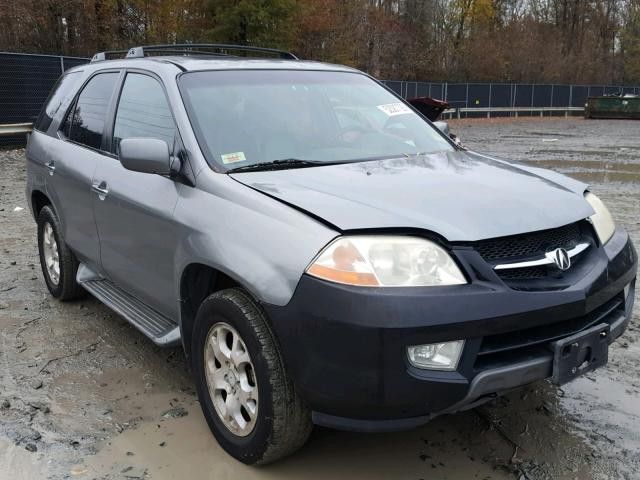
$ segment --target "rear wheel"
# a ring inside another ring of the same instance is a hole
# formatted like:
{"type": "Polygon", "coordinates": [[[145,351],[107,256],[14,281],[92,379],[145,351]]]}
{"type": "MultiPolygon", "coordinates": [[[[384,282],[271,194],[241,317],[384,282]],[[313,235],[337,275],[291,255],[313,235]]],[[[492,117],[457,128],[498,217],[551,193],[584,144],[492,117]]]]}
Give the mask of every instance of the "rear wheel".
{"type": "Polygon", "coordinates": [[[60,223],[51,206],[46,206],[41,209],[37,219],[38,233],[38,242],[40,261],[46,285],[52,296],[63,301],[75,299],[84,295],[85,291],[76,281],[78,263],[74,255],[64,242],[61,233],[60,223]]]}
{"type": "Polygon", "coordinates": [[[297,394],[285,371],[277,345],[260,307],[247,293],[240,289],[234,288],[217,292],[209,296],[199,308],[194,329],[192,349],[193,367],[196,377],[199,399],[208,424],[219,443],[230,455],[247,464],[268,464],[295,451],[305,443],[312,429],[309,411],[297,394]]]}

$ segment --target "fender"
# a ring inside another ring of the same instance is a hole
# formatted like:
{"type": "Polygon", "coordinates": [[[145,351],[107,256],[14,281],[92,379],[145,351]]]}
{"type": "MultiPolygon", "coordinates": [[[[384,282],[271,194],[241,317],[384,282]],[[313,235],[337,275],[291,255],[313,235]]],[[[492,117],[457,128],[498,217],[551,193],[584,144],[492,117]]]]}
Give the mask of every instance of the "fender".
{"type": "Polygon", "coordinates": [[[176,298],[180,298],[180,284],[182,273],[189,264],[198,263],[210,266],[224,273],[245,287],[259,301],[273,305],[284,306],[289,302],[303,273],[318,252],[339,234],[324,224],[295,209],[237,182],[228,176],[204,169],[197,179],[198,188],[183,188],[174,213],[176,221],[184,227],[175,255],[175,271],[181,273],[175,276],[176,298]]]}

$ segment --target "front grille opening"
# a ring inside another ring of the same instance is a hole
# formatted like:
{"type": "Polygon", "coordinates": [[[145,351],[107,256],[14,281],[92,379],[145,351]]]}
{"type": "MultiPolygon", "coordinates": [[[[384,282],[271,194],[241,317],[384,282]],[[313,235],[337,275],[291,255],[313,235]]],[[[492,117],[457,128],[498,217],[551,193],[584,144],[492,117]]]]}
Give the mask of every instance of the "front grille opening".
{"type": "Polygon", "coordinates": [[[499,277],[505,281],[512,289],[525,291],[530,290],[555,290],[567,287],[565,279],[567,275],[575,271],[574,267],[587,255],[593,246],[593,243],[591,248],[580,253],[571,259],[571,268],[567,271],[563,272],[553,265],[501,270],[496,271],[499,277]],[[545,279],[549,281],[544,282],[545,279]]]}
{"type": "Polygon", "coordinates": [[[531,267],[512,269],[505,270],[497,272],[499,276],[503,279],[508,280],[515,280],[544,278],[548,276],[549,272],[547,266],[534,266],[536,267],[531,267]]]}
{"type": "Polygon", "coordinates": [[[480,370],[505,364],[512,363],[521,359],[537,355],[543,352],[548,352],[548,346],[550,342],[578,333],[603,322],[610,324],[624,314],[625,303],[623,292],[583,316],[554,323],[484,337],[474,366],[475,370],[480,370]]]}
{"type": "Polygon", "coordinates": [[[476,244],[475,248],[485,260],[491,263],[502,263],[499,261],[513,261],[517,259],[542,257],[547,251],[557,248],[569,249],[575,247],[584,238],[580,222],[559,228],[481,241],[476,244]]]}
{"type": "MultiPolygon", "coordinates": [[[[473,245],[474,249],[492,266],[505,263],[512,263],[542,258],[548,252],[557,248],[562,248],[569,250],[581,243],[590,243],[592,247],[596,245],[592,227],[587,221],[581,221],[559,228],[486,240],[478,242],[473,245]]],[[[566,275],[554,266],[534,266],[532,267],[496,270],[496,274],[513,288],[522,290],[539,289],[549,289],[552,285],[546,286],[538,284],[528,286],[527,281],[538,281],[542,279],[560,280],[566,275]]],[[[576,265],[592,249],[587,249],[586,251],[572,258],[572,265],[576,265]]]]}

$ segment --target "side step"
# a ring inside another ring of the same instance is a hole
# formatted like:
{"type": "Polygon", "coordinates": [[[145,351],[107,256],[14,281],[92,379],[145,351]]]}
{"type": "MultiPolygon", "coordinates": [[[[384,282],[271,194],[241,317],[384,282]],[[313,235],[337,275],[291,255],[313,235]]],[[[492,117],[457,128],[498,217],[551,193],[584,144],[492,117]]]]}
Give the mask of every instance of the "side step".
{"type": "Polygon", "coordinates": [[[108,280],[100,277],[83,264],[78,268],[77,281],[88,291],[99,300],[120,315],[159,346],[172,346],[179,345],[181,341],[180,330],[178,325],[168,318],[149,307],[108,280]]]}

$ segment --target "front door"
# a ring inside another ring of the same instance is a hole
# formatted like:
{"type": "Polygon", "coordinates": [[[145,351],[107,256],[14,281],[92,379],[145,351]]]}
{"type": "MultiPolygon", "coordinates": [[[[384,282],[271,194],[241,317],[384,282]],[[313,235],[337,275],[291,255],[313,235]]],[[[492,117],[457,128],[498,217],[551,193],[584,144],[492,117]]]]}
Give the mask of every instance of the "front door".
{"type": "Polygon", "coordinates": [[[175,124],[161,84],[155,77],[140,73],[129,72],[125,77],[115,116],[113,131],[112,151],[115,155],[100,162],[94,175],[94,212],[100,240],[102,270],[113,282],[151,307],[171,318],[177,318],[174,262],[178,233],[178,227],[173,220],[173,213],[182,185],[165,176],[135,172],[125,169],[117,158],[119,141],[125,138],[154,138],[166,141],[172,151],[176,134],[175,124]]]}

